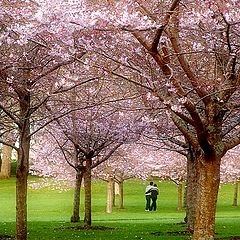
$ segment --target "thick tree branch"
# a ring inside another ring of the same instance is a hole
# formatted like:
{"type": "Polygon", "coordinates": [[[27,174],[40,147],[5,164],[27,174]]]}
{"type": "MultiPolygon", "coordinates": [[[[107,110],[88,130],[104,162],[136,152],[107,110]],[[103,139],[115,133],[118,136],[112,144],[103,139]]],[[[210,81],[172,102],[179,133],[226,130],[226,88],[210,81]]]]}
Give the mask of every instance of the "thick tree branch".
{"type": "Polygon", "coordinates": [[[235,128],[240,126],[240,117],[234,121],[230,124],[228,126],[224,132],[223,131],[223,136],[225,136],[229,133],[234,129],[235,129],[235,128]]]}
{"type": "Polygon", "coordinates": [[[228,87],[224,90],[221,92],[220,97],[224,102],[227,102],[234,92],[236,91],[237,87],[239,87],[240,83],[240,76],[236,74],[236,68],[235,70],[237,63],[237,56],[234,54],[231,56],[230,57],[226,67],[226,77],[225,75],[226,80],[226,84],[228,87]]]}
{"type": "Polygon", "coordinates": [[[175,124],[180,131],[182,132],[185,137],[193,147],[194,149],[198,149],[199,147],[198,141],[194,136],[189,130],[179,117],[172,112],[172,119],[175,124]]]}
{"type": "MultiPolygon", "coordinates": [[[[154,38],[153,38],[151,46],[149,46],[149,50],[153,52],[157,52],[158,51],[158,47],[160,40],[161,37],[165,29],[168,24],[172,14],[173,14],[176,8],[178,7],[181,0],[174,0],[171,5],[169,11],[167,12],[163,22],[163,25],[156,30],[154,38]]],[[[143,4],[138,3],[141,8],[145,14],[146,14],[157,23],[158,21],[158,19],[152,14],[150,12],[147,8],[142,5],[143,4]]],[[[139,35],[134,35],[140,42],[142,41],[141,38],[137,38],[141,36],[139,35]]],[[[143,43],[142,45],[144,46],[143,43]]]]}
{"type": "Polygon", "coordinates": [[[179,29],[179,23],[178,16],[175,15],[172,19],[174,26],[172,29],[167,31],[168,35],[169,35],[172,46],[175,52],[182,69],[183,69],[191,84],[195,90],[198,94],[200,98],[202,98],[204,103],[206,104],[209,100],[206,96],[207,93],[199,87],[198,83],[197,78],[191,70],[191,68],[184,54],[182,54],[182,50],[180,45],[179,36],[179,32],[178,27],[179,29]]]}
{"type": "Polygon", "coordinates": [[[14,143],[9,143],[11,142],[7,141],[0,139],[0,143],[1,143],[7,146],[11,147],[18,152],[19,148],[15,146],[15,143],[14,145],[15,141],[14,143]]]}
{"type": "Polygon", "coordinates": [[[140,32],[139,32],[136,31],[132,33],[133,35],[139,42],[144,48],[150,52],[151,51],[151,47],[140,33],[140,32]]]}
{"type": "Polygon", "coordinates": [[[231,141],[229,141],[226,143],[225,144],[225,152],[226,152],[231,149],[235,147],[240,144],[240,133],[238,133],[236,137],[231,138],[231,141]]]}
{"type": "Polygon", "coordinates": [[[187,123],[193,126],[195,126],[196,125],[193,119],[192,119],[188,117],[184,114],[180,112],[175,112],[175,114],[187,123]]]}

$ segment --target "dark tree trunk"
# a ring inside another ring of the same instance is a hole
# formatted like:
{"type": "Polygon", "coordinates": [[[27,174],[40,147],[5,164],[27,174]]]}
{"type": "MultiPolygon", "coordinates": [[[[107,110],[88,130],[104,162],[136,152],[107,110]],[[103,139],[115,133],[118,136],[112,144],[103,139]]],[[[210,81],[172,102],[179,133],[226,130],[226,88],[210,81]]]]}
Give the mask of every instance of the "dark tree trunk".
{"type": "Polygon", "coordinates": [[[80,197],[81,187],[83,176],[83,171],[77,171],[76,176],[75,186],[74,195],[73,209],[73,213],[71,217],[71,222],[79,222],[80,220],[80,197]]]}
{"type": "Polygon", "coordinates": [[[211,156],[206,159],[203,155],[198,161],[199,167],[198,166],[199,172],[198,191],[197,195],[196,208],[196,216],[195,220],[194,229],[193,240],[209,240],[214,239],[215,231],[215,218],[217,199],[220,181],[220,159],[214,156],[211,156]]]}
{"type": "Polygon", "coordinates": [[[239,186],[238,181],[236,181],[234,185],[234,193],[233,202],[233,206],[238,206],[238,184],[239,186]]]}
{"type": "Polygon", "coordinates": [[[186,215],[186,219],[187,227],[188,231],[193,232],[196,213],[196,205],[197,195],[198,177],[198,173],[197,166],[198,168],[197,159],[197,154],[190,147],[189,150],[187,158],[187,175],[185,199],[186,215]]]}
{"type": "Polygon", "coordinates": [[[91,161],[92,163],[91,159],[86,159],[86,166],[84,176],[85,195],[85,213],[84,222],[84,226],[91,226],[92,221],[91,220],[91,161]]]}

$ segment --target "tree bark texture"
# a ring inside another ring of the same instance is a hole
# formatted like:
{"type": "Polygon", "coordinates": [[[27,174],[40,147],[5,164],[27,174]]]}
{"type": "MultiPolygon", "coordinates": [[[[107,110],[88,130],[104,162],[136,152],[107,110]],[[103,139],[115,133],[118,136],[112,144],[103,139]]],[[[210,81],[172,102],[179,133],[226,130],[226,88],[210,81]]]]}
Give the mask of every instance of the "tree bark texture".
{"type": "Polygon", "coordinates": [[[83,176],[83,172],[81,171],[77,171],[76,176],[75,186],[74,193],[73,211],[73,213],[71,217],[71,222],[79,222],[80,220],[80,196],[82,180],[83,176]]]}
{"type": "Polygon", "coordinates": [[[198,192],[197,194],[196,215],[194,229],[193,240],[210,240],[214,239],[215,229],[215,219],[216,207],[218,192],[220,181],[220,159],[215,158],[213,157],[206,160],[203,156],[198,162],[199,166],[198,168],[199,170],[198,192]]]}
{"type": "Polygon", "coordinates": [[[28,173],[29,157],[30,143],[30,139],[25,136],[20,140],[20,142],[18,158],[16,174],[16,224],[17,240],[26,240],[27,238],[27,181],[28,173]]]}
{"type": "Polygon", "coordinates": [[[12,151],[12,147],[5,145],[3,145],[2,152],[2,160],[1,165],[0,178],[2,179],[6,179],[10,178],[11,168],[11,159],[12,151]]]}
{"type": "Polygon", "coordinates": [[[108,213],[112,213],[113,209],[114,201],[114,182],[113,178],[109,178],[108,181],[107,196],[107,205],[106,212],[108,213]]]}
{"type": "Polygon", "coordinates": [[[85,213],[84,222],[84,226],[91,226],[92,221],[91,220],[91,164],[92,160],[90,159],[86,159],[86,169],[84,174],[84,178],[85,196],[85,213]]]}
{"type": "Polygon", "coordinates": [[[235,182],[234,187],[234,193],[233,202],[233,206],[238,206],[238,190],[239,186],[238,188],[239,183],[237,182],[235,182]]]}
{"type": "Polygon", "coordinates": [[[194,228],[194,224],[196,215],[196,203],[197,197],[198,177],[198,172],[197,168],[198,166],[196,153],[195,155],[191,147],[188,155],[187,158],[187,171],[186,190],[185,196],[186,198],[185,202],[186,212],[186,216],[187,230],[191,232],[193,232],[194,228]]]}
{"type": "Polygon", "coordinates": [[[19,134],[19,143],[18,156],[16,174],[16,240],[27,240],[27,182],[29,166],[30,139],[30,122],[29,118],[30,100],[29,91],[24,91],[20,97],[20,111],[19,134]]]}

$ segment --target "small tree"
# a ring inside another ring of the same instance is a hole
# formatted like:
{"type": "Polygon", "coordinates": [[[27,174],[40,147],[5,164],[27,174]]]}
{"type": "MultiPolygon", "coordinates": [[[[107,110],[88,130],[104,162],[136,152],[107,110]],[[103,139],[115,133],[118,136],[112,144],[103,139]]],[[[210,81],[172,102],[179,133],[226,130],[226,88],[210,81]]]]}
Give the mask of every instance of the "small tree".
{"type": "MultiPolygon", "coordinates": [[[[141,133],[142,126],[141,121],[139,121],[132,115],[117,111],[113,108],[98,104],[94,107],[76,111],[70,115],[60,118],[49,130],[63,152],[68,164],[76,170],[77,174],[83,174],[85,189],[85,211],[84,226],[91,226],[91,183],[92,169],[103,163],[124,143],[135,141],[141,133]]],[[[44,173],[44,169],[41,168],[43,164],[39,163],[44,160],[37,158],[31,168],[36,172],[41,171],[44,173]]],[[[54,116],[54,111],[49,106],[49,110],[54,116]]],[[[72,217],[72,219],[79,219],[79,215],[76,217],[72,217]]],[[[60,170],[58,174],[62,174],[60,170]]],[[[80,185],[79,183],[78,188],[79,190],[80,185]]]]}
{"type": "Polygon", "coordinates": [[[142,176],[146,170],[144,165],[141,163],[141,159],[139,159],[135,156],[131,155],[131,153],[136,146],[135,144],[130,144],[123,146],[114,153],[109,160],[98,166],[94,171],[94,175],[98,178],[108,183],[107,199],[107,203],[106,212],[108,213],[112,213],[115,198],[117,190],[118,194],[118,208],[120,209],[124,208],[123,199],[124,201],[123,189],[123,185],[125,180],[132,178],[136,178],[141,175],[142,176]]]}
{"type": "Polygon", "coordinates": [[[221,166],[221,181],[224,183],[233,183],[234,185],[233,204],[233,206],[238,206],[238,197],[240,174],[239,154],[239,146],[236,147],[228,152],[223,158],[223,160],[221,166]]]}
{"type": "Polygon", "coordinates": [[[1,100],[0,107],[1,121],[0,138],[0,142],[13,148],[17,151],[16,186],[16,236],[17,240],[27,240],[27,181],[29,166],[29,159],[30,143],[32,135],[47,124],[42,112],[43,106],[50,98],[54,94],[61,90],[66,90],[66,86],[60,81],[60,77],[66,77],[66,72],[62,72],[55,75],[56,71],[65,66],[72,64],[75,60],[76,56],[80,57],[85,53],[82,49],[73,54],[71,53],[69,45],[57,38],[57,36],[49,32],[47,27],[41,29],[41,23],[36,19],[37,7],[33,2],[29,3],[21,1],[15,1],[14,5],[9,1],[2,1],[0,18],[1,37],[0,54],[1,59],[0,70],[0,96],[1,100]],[[58,46],[66,47],[60,54],[57,50],[58,46]],[[18,144],[14,145],[16,140],[18,144]]]}

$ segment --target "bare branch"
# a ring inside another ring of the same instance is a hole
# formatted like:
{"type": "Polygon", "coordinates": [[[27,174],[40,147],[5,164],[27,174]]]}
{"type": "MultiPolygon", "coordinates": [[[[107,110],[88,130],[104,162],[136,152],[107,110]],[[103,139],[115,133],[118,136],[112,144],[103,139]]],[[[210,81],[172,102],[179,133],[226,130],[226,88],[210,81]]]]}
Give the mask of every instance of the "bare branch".
{"type": "Polygon", "coordinates": [[[134,84],[135,85],[142,87],[151,91],[151,92],[155,92],[154,89],[143,84],[135,81],[128,78],[113,71],[112,70],[112,74],[129,82],[134,84]]]}
{"type": "Polygon", "coordinates": [[[7,146],[11,147],[17,151],[18,153],[19,148],[15,146],[16,145],[9,142],[10,141],[5,141],[1,139],[0,138],[0,143],[1,143],[7,146]]]}
{"type": "Polygon", "coordinates": [[[18,119],[9,111],[0,103],[0,109],[2,109],[5,114],[12,120],[13,120],[14,123],[19,127],[21,127],[21,125],[18,119]]]}
{"type": "Polygon", "coordinates": [[[123,143],[121,143],[123,142],[119,143],[110,150],[107,155],[100,160],[95,162],[91,167],[91,168],[95,168],[96,167],[111,157],[112,155],[123,143]]]}
{"type": "Polygon", "coordinates": [[[68,159],[63,148],[63,147],[66,143],[68,141],[66,141],[61,145],[57,138],[55,136],[51,131],[48,131],[52,137],[53,137],[62,153],[64,157],[64,158],[69,165],[77,171],[77,167],[74,166],[68,159]]]}
{"type": "Polygon", "coordinates": [[[72,86],[64,88],[62,86],[53,92],[53,94],[63,93],[71,90],[81,85],[88,83],[97,79],[101,78],[101,76],[97,77],[96,77],[88,79],[84,81],[80,82],[77,84],[75,84],[72,86]]]}

